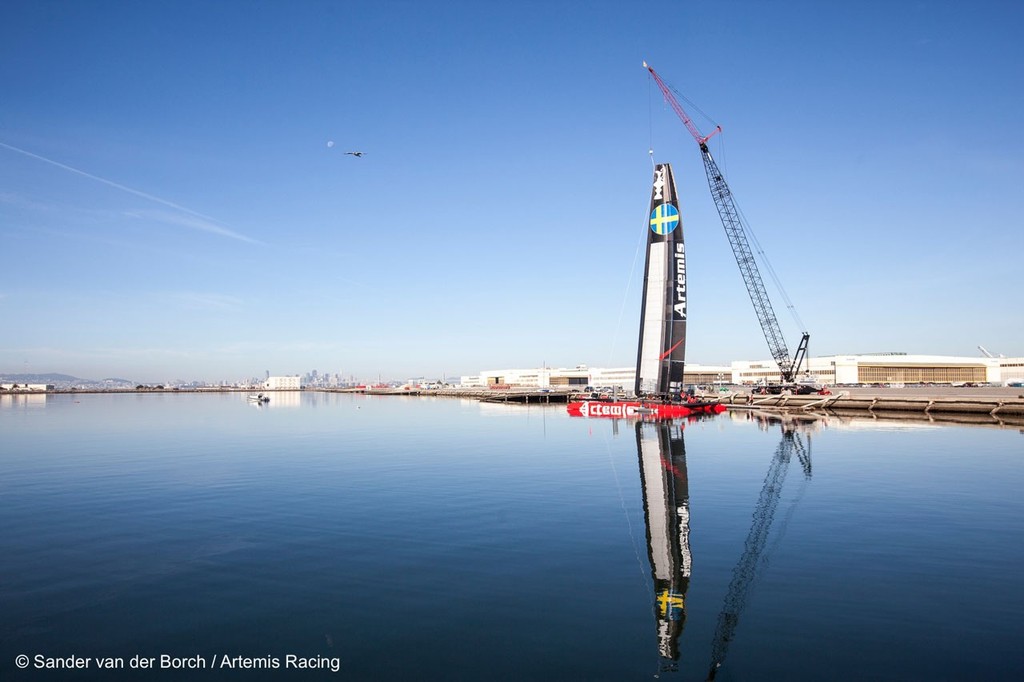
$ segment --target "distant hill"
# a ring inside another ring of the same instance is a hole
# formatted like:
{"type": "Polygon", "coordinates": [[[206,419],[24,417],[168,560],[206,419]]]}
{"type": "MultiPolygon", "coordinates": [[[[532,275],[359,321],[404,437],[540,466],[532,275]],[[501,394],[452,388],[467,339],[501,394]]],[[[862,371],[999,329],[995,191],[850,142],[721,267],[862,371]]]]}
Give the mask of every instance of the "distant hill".
{"type": "Polygon", "coordinates": [[[0,381],[7,383],[47,383],[45,384],[93,382],[68,375],[56,373],[40,374],[10,374],[0,372],[0,381]]]}
{"type": "Polygon", "coordinates": [[[33,374],[27,373],[9,374],[0,372],[0,382],[5,383],[32,384],[48,384],[60,388],[94,388],[98,387],[113,388],[132,388],[136,383],[129,380],[117,378],[108,378],[100,380],[85,379],[58,373],[33,374]]]}

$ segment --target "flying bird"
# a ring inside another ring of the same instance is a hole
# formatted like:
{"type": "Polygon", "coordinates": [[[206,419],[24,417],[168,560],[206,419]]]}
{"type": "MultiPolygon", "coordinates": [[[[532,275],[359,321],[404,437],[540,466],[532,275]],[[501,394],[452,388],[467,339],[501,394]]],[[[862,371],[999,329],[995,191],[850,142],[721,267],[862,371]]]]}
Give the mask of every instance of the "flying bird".
{"type": "Polygon", "coordinates": [[[350,152],[345,152],[346,155],[352,155],[356,157],[362,157],[365,153],[361,151],[348,151],[350,152]]]}

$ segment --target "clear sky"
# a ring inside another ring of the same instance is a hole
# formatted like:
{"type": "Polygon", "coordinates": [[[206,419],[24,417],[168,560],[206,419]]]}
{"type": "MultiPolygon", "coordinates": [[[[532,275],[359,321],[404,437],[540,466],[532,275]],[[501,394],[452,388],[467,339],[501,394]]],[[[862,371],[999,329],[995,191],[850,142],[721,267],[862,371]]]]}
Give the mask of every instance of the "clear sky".
{"type": "MultiPolygon", "coordinates": [[[[367,379],[454,376],[503,367],[634,364],[651,157],[674,164],[682,202],[689,282],[688,361],[707,364],[770,357],[709,194],[698,150],[640,64],[643,60],[725,130],[710,146],[811,338],[811,355],[877,352],[978,355],[977,345],[1010,356],[1024,356],[1024,131],[1024,4],[1017,2],[599,2],[389,2],[60,2],[7,0],[0,34],[0,370],[150,381],[223,380],[319,370],[367,379]]],[[[775,290],[770,291],[792,351],[800,333],[775,290]]],[[[693,112],[697,125],[709,132],[714,124],[693,112]]]]}

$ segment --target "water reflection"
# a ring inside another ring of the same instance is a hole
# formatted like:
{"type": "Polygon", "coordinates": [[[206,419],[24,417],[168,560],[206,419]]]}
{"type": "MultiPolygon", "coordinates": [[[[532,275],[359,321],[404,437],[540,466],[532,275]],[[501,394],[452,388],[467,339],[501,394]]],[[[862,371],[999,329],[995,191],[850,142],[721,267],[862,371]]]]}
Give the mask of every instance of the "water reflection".
{"type": "MultiPolygon", "coordinates": [[[[648,555],[652,574],[660,674],[679,670],[680,648],[679,643],[686,619],[685,603],[691,575],[690,520],[689,484],[683,431],[685,423],[659,422],[636,422],[635,427],[647,535],[648,555]]],[[[765,430],[779,427],[781,439],[774,453],[756,505],[742,555],[736,563],[714,634],[708,680],[714,679],[723,664],[759,569],[766,562],[765,549],[791,459],[796,456],[807,482],[812,474],[810,434],[818,425],[813,422],[760,415],[754,417],[765,430]],[[805,448],[804,435],[809,440],[805,448]]],[[[781,538],[789,519],[788,514],[776,538],[781,538]]]]}
{"type": "Polygon", "coordinates": [[[635,427],[647,534],[648,554],[652,573],[660,666],[662,672],[678,670],[679,640],[685,622],[685,599],[691,573],[688,477],[682,424],[667,422],[636,422],[635,427]]]}
{"type": "Polygon", "coordinates": [[[802,432],[810,431],[815,432],[827,429],[855,430],[938,429],[949,425],[1002,429],[1013,429],[1024,432],[1024,417],[1012,412],[990,412],[938,413],[911,411],[852,409],[840,410],[832,408],[826,410],[802,410],[780,411],[732,409],[725,415],[733,421],[757,421],[762,424],[762,430],[767,430],[767,424],[789,423],[802,432]]]}
{"type": "Polygon", "coordinates": [[[18,393],[0,394],[0,408],[7,408],[11,407],[24,409],[31,408],[39,408],[46,407],[47,399],[47,394],[18,393]]]}
{"type": "Polygon", "coordinates": [[[270,401],[264,405],[260,403],[253,403],[255,407],[271,407],[279,409],[282,408],[297,408],[302,406],[303,393],[298,391],[276,391],[262,394],[270,397],[270,401]]]}
{"type": "MultiPolygon", "coordinates": [[[[44,405],[42,396],[0,398],[0,547],[0,668],[0,679],[40,679],[12,669],[14,656],[39,652],[54,656],[221,652],[229,656],[344,650],[344,678],[389,680],[469,678],[619,680],[649,678],[664,664],[660,679],[731,680],[1017,679],[1024,668],[1020,566],[1024,564],[1024,463],[1019,434],[971,428],[850,429],[836,419],[752,417],[739,410],[686,425],[572,420],[558,406],[502,407],[452,400],[302,393],[301,409],[251,408],[241,392],[202,394],[51,395],[44,405]],[[771,524],[754,522],[762,484],[784,465],[789,469],[771,524]],[[403,645],[394,647],[395,613],[402,617],[403,645]],[[615,427],[622,437],[603,439],[615,427]]],[[[200,677],[238,682],[228,672],[200,677]]]]}
{"type": "MultiPolygon", "coordinates": [[[[744,551],[734,568],[732,578],[716,626],[708,675],[708,680],[713,680],[726,659],[729,646],[733,640],[740,616],[745,606],[759,569],[763,564],[765,546],[774,518],[792,455],[796,454],[805,475],[805,480],[809,480],[812,474],[810,449],[803,446],[800,430],[806,430],[809,443],[810,431],[814,424],[791,419],[773,418],[768,415],[760,415],[761,425],[767,428],[775,423],[780,427],[782,436],[768,470],[753,514],[751,526],[744,544],[744,551]]],[[[788,525],[788,517],[782,530],[788,525]]]]}

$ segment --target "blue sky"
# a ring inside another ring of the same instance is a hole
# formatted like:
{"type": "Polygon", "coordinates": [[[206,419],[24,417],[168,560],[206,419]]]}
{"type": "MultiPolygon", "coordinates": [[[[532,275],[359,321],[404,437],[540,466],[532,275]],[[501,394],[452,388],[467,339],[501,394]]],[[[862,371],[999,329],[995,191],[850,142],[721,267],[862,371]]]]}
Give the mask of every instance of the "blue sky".
{"type": "MultiPolygon", "coordinates": [[[[688,360],[707,364],[770,357],[708,191],[697,148],[640,65],[644,59],[715,122],[691,112],[700,128],[724,127],[710,148],[811,337],[811,355],[890,351],[977,356],[976,345],[1011,356],[1023,355],[1024,187],[1024,5],[1015,2],[868,2],[675,2],[7,2],[0,34],[0,372],[61,372],[88,378],[232,380],[315,369],[368,379],[469,374],[488,368],[534,366],[628,366],[634,363],[651,159],[672,162],[682,198],[690,290],[688,360]]],[[[801,331],[770,291],[791,348],[801,331]]]]}

